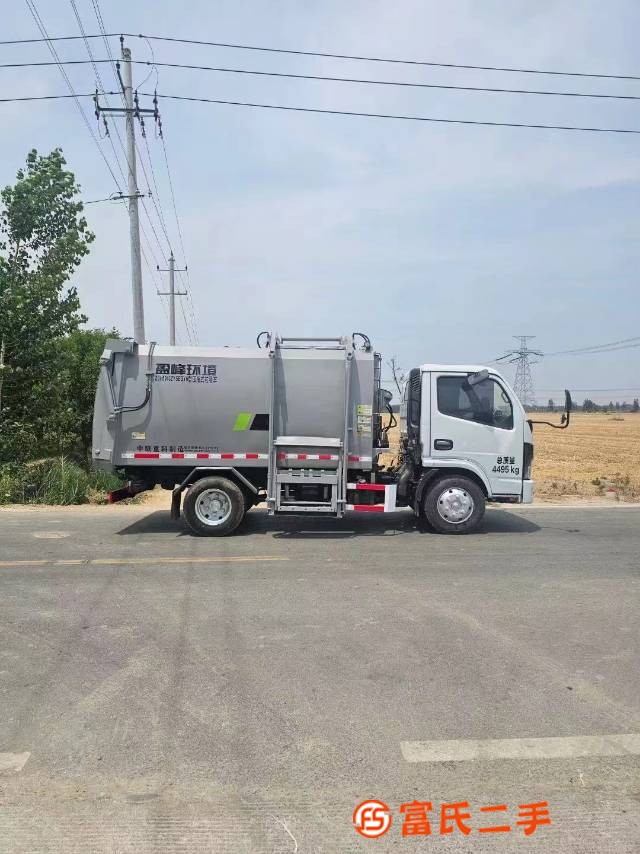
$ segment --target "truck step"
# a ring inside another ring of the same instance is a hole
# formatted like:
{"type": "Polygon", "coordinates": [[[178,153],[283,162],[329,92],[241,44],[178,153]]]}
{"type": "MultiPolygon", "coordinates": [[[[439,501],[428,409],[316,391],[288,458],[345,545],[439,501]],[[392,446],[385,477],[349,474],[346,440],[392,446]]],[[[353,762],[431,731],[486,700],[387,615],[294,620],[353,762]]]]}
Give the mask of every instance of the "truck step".
{"type": "Polygon", "coordinates": [[[334,508],[329,505],[323,504],[316,505],[312,504],[290,504],[288,505],[280,505],[273,515],[278,515],[282,513],[311,513],[336,516],[337,514],[334,508]]]}

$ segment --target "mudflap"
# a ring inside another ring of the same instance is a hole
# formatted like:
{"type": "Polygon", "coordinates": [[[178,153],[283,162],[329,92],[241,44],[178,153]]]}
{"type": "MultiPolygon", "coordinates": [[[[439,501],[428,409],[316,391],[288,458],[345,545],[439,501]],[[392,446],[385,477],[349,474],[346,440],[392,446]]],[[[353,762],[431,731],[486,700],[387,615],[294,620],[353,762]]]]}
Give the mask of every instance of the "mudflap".
{"type": "Polygon", "coordinates": [[[131,497],[135,496],[139,490],[135,490],[130,482],[125,485],[125,486],[107,493],[107,497],[108,503],[112,504],[131,497]]]}
{"type": "Polygon", "coordinates": [[[170,514],[172,519],[179,519],[181,514],[181,503],[182,489],[179,487],[177,487],[172,490],[171,509],[170,514]]]}

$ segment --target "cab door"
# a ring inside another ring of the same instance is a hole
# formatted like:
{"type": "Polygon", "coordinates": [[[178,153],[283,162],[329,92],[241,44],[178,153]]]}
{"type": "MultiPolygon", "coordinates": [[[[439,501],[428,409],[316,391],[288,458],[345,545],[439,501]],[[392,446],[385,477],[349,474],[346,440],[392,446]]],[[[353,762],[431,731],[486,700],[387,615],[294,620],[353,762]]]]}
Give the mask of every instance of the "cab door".
{"type": "Polygon", "coordinates": [[[443,371],[431,373],[431,423],[429,455],[435,460],[469,460],[481,469],[490,485],[492,495],[520,495],[522,486],[523,445],[522,422],[518,401],[513,401],[505,385],[498,377],[490,375],[478,381],[473,374],[443,371]]]}

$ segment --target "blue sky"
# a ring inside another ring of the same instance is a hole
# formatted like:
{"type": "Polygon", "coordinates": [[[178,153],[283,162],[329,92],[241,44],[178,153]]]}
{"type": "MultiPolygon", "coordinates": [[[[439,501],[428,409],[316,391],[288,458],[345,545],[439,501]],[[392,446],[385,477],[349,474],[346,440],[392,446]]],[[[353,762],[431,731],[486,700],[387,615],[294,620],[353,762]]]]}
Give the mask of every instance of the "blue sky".
{"type": "MultiPolygon", "coordinates": [[[[364,329],[381,352],[407,367],[427,361],[483,362],[513,346],[512,334],[536,334],[534,345],[547,352],[640,336],[639,241],[640,137],[383,121],[164,101],[161,109],[187,259],[199,339],[202,344],[250,344],[258,330],[275,326],[283,334],[325,335],[364,329]]],[[[640,6],[633,0],[566,2],[350,2],[115,2],[100,4],[107,29],[311,50],[461,63],[640,74],[637,52],[640,6]]],[[[457,118],[640,128],[640,107],[633,102],[421,90],[159,69],[159,92],[268,103],[457,118]]],[[[640,95],[640,83],[389,65],[153,43],[155,60],[378,79],[640,95]]],[[[28,149],[62,147],[87,200],[105,197],[116,188],[72,102],[0,106],[0,182],[11,182],[28,149]]],[[[102,203],[86,209],[97,239],[75,279],[91,325],[131,330],[128,218],[121,204],[102,203]]],[[[640,394],[640,349],[605,354],[548,359],[534,369],[541,400],[550,388],[623,388],[630,392],[591,394],[605,400],[640,394]]],[[[6,95],[61,93],[66,89],[56,68],[1,70],[6,95]]],[[[155,286],[166,283],[144,269],[147,337],[166,342],[167,321],[155,286]]],[[[50,35],[79,33],[70,3],[39,0],[38,9],[50,35]]],[[[149,146],[169,235],[182,265],[160,144],[149,134],[149,146]]],[[[151,201],[146,200],[161,246],[143,214],[150,267],[166,266],[166,244],[151,201]]],[[[3,38],[39,35],[26,5],[15,3],[3,38]]],[[[45,45],[2,47],[3,62],[50,59],[45,45]]],[[[77,91],[93,91],[95,78],[89,65],[68,70],[77,91]]],[[[87,32],[98,32],[91,1],[75,0],[87,32]]],[[[82,41],[57,46],[62,59],[87,58],[82,41]]],[[[129,38],[135,59],[151,59],[149,43],[129,38]]],[[[106,56],[104,44],[94,41],[95,56],[106,56]]],[[[134,77],[141,83],[149,70],[139,66],[134,77]]],[[[100,71],[110,87],[114,84],[105,65],[100,71]]]]}

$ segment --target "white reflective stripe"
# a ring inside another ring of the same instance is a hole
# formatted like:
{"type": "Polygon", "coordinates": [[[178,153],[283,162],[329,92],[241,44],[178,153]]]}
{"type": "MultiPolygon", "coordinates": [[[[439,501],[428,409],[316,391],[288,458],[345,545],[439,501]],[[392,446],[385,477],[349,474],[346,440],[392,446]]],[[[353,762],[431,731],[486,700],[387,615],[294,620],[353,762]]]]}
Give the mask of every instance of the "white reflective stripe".
{"type": "Polygon", "coordinates": [[[384,501],[384,512],[393,512],[396,508],[396,500],[397,484],[385,484],[384,501]]]}
{"type": "Polygon", "coordinates": [[[339,459],[337,455],[299,453],[289,453],[284,455],[285,459],[301,460],[299,461],[310,460],[335,461],[339,459]]]}

